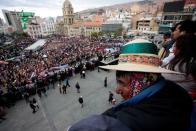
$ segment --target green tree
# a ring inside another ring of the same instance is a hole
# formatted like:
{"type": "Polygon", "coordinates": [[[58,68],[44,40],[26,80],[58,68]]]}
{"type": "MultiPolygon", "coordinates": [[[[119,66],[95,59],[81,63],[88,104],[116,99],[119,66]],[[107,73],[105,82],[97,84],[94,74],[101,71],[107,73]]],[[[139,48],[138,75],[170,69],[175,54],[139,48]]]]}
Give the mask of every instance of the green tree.
{"type": "Polygon", "coordinates": [[[116,32],[117,37],[118,36],[121,36],[122,34],[123,28],[121,26],[116,32]]]}
{"type": "Polygon", "coordinates": [[[123,34],[123,38],[126,39],[127,37],[127,35],[125,34],[123,34]]]}
{"type": "Polygon", "coordinates": [[[91,35],[91,37],[96,38],[98,38],[98,32],[92,32],[91,35]]]}
{"type": "Polygon", "coordinates": [[[98,36],[100,37],[103,36],[103,32],[98,32],[98,36]]]}
{"type": "Polygon", "coordinates": [[[11,34],[14,38],[22,38],[29,37],[28,33],[24,32],[20,33],[22,32],[18,32],[16,31],[11,34]]]}

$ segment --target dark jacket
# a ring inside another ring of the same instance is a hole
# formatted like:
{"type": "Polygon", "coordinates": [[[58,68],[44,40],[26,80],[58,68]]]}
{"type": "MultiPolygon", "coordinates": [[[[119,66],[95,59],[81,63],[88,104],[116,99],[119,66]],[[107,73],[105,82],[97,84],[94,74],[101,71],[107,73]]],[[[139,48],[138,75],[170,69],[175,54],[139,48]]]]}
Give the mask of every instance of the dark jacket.
{"type": "Polygon", "coordinates": [[[80,86],[78,82],[75,86],[77,89],[80,89],[80,86]]]}
{"type": "Polygon", "coordinates": [[[146,130],[153,131],[185,131],[190,125],[190,119],[192,108],[192,101],[190,97],[184,89],[170,81],[166,81],[166,83],[164,87],[158,92],[149,98],[146,98],[134,105],[128,105],[120,107],[115,110],[112,108],[103,113],[103,115],[109,116],[119,120],[133,131],[148,131],[146,130]]]}
{"type": "Polygon", "coordinates": [[[78,100],[80,104],[81,103],[82,105],[83,101],[83,98],[80,97],[78,100]]]}
{"type": "Polygon", "coordinates": [[[141,101],[133,104],[124,104],[115,108],[112,108],[104,112],[103,114],[89,117],[78,122],[72,126],[68,131],[186,131],[190,126],[190,121],[192,109],[193,104],[191,99],[187,92],[182,88],[174,83],[166,80],[163,85],[163,87],[154,94],[148,97],[144,97],[141,101]]]}

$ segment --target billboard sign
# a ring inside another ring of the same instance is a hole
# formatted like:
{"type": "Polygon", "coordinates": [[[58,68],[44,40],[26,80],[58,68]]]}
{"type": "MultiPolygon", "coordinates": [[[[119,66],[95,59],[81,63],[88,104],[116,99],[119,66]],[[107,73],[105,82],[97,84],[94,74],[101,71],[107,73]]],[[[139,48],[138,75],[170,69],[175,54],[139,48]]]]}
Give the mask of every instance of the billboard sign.
{"type": "Polygon", "coordinates": [[[35,13],[31,12],[23,12],[23,11],[18,14],[19,15],[22,26],[23,31],[24,30],[27,29],[26,23],[27,25],[29,19],[30,18],[34,17],[35,13]]]}

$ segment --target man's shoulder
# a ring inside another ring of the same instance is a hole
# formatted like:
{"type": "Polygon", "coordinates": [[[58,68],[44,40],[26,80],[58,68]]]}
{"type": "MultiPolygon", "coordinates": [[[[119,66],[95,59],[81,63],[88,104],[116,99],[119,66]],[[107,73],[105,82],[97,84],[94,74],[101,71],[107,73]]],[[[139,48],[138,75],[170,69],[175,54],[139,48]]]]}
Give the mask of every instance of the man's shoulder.
{"type": "Polygon", "coordinates": [[[132,131],[128,128],[122,123],[117,119],[115,119],[111,117],[103,115],[94,115],[90,117],[89,117],[78,122],[77,123],[70,127],[68,131],[120,131],[118,130],[127,131],[132,131]]]}
{"type": "Polygon", "coordinates": [[[175,94],[177,95],[182,95],[183,94],[187,96],[189,96],[187,91],[179,85],[175,83],[174,82],[169,80],[164,80],[166,81],[163,89],[164,90],[169,92],[172,93],[177,92],[175,94]],[[178,91],[178,94],[177,93],[178,91]]]}

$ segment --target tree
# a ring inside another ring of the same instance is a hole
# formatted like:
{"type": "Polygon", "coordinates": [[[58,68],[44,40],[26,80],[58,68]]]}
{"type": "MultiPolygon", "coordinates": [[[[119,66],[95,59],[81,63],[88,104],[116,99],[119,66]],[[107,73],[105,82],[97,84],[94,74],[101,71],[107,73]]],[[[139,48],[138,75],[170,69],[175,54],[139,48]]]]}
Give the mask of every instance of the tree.
{"type": "Polygon", "coordinates": [[[127,35],[125,34],[123,34],[123,38],[126,39],[127,37],[127,35]]]}
{"type": "Polygon", "coordinates": [[[21,38],[29,37],[28,33],[24,32],[18,32],[16,31],[11,34],[14,38],[20,38],[23,37],[21,38]]]}
{"type": "Polygon", "coordinates": [[[100,37],[103,36],[103,32],[98,32],[98,36],[100,37]]]}
{"type": "Polygon", "coordinates": [[[91,35],[92,38],[98,38],[99,35],[98,32],[92,32],[91,35]]]}
{"type": "Polygon", "coordinates": [[[123,28],[121,26],[116,32],[117,37],[118,36],[121,36],[122,34],[123,28]]]}

